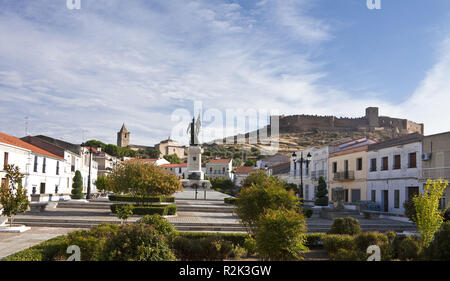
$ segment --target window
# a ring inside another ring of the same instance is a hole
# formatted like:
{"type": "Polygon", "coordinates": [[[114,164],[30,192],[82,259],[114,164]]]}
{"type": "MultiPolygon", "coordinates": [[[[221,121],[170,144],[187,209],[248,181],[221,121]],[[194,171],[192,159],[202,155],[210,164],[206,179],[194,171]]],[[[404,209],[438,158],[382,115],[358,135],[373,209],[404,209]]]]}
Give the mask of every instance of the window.
{"type": "Polygon", "coordinates": [[[376,190],[372,190],[371,193],[371,200],[372,202],[376,202],[376,190]]]}
{"type": "Polygon", "coordinates": [[[46,173],[46,158],[43,158],[43,160],[42,173],[46,173]]]}
{"type": "Polygon", "coordinates": [[[394,208],[399,208],[400,206],[400,190],[394,190],[394,208]]]}
{"type": "Polygon", "coordinates": [[[401,156],[399,155],[395,155],[394,158],[394,164],[393,169],[401,169],[401,156]]]}
{"type": "Polygon", "coordinates": [[[40,194],[45,194],[45,186],[46,184],[45,183],[41,183],[40,186],[40,194]]]}
{"type": "Polygon", "coordinates": [[[55,194],[58,194],[58,185],[55,185],[55,194]]]}
{"type": "Polygon", "coordinates": [[[374,159],[371,159],[370,171],[373,172],[373,171],[377,171],[377,165],[376,167],[377,163],[376,158],[372,158],[374,159]]]}
{"type": "Polygon", "coordinates": [[[357,170],[360,170],[358,171],[362,170],[362,167],[363,163],[362,158],[357,158],[356,161],[357,170]]]}
{"type": "Polygon", "coordinates": [[[8,152],[5,152],[4,155],[4,169],[6,169],[6,167],[8,164],[8,159],[9,155],[8,152]]]}
{"type": "Polygon", "coordinates": [[[56,170],[56,175],[59,175],[59,161],[57,161],[56,170]]]}
{"type": "Polygon", "coordinates": [[[337,162],[334,162],[332,163],[333,167],[332,165],[333,173],[337,173],[337,162]]]}
{"type": "Polygon", "coordinates": [[[409,166],[407,167],[411,168],[415,168],[417,167],[416,158],[416,152],[412,153],[409,153],[409,166]]]}
{"type": "Polygon", "coordinates": [[[34,166],[33,171],[36,172],[37,172],[38,162],[38,156],[35,156],[34,162],[34,166]]]}
{"type": "Polygon", "coordinates": [[[383,157],[382,160],[382,169],[380,170],[388,170],[388,157],[383,157]]]}

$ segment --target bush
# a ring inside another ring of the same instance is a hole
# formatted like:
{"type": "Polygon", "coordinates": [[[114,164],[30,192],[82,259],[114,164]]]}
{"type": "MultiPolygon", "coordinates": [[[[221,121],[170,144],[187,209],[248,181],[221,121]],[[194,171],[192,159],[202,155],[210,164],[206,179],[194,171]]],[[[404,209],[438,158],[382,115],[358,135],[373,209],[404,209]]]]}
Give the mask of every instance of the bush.
{"type": "Polygon", "coordinates": [[[243,246],[246,239],[247,237],[248,239],[248,234],[244,233],[220,233],[200,232],[179,232],[179,236],[182,237],[192,239],[200,239],[212,236],[216,236],[221,238],[222,239],[230,242],[235,245],[243,246]]]}
{"type": "Polygon", "coordinates": [[[362,261],[366,260],[366,254],[362,252],[356,250],[350,249],[340,248],[334,253],[332,253],[328,256],[330,256],[330,260],[335,261],[362,261]]]}
{"type": "Polygon", "coordinates": [[[107,240],[104,246],[102,257],[103,260],[118,261],[170,261],[175,260],[175,257],[168,245],[166,237],[158,232],[154,227],[146,224],[127,224],[120,227],[119,231],[111,239],[107,240]]]}
{"type": "Polygon", "coordinates": [[[354,249],[355,247],[353,239],[353,237],[349,235],[338,235],[333,234],[329,235],[324,235],[322,238],[323,243],[324,247],[327,251],[329,254],[334,253],[335,253],[340,249],[354,249]]]}
{"type": "Polygon", "coordinates": [[[116,209],[116,213],[119,219],[121,219],[122,222],[120,223],[126,222],[126,221],[133,213],[133,205],[129,204],[121,204],[123,205],[119,205],[116,209]]]}
{"type": "Polygon", "coordinates": [[[314,248],[319,248],[323,246],[323,238],[327,235],[324,233],[307,233],[306,236],[306,245],[309,249],[314,248]]]}
{"type": "Polygon", "coordinates": [[[233,245],[233,248],[230,257],[236,259],[237,259],[248,256],[248,251],[243,247],[238,246],[240,245],[233,245]]]}
{"type": "Polygon", "coordinates": [[[178,259],[185,261],[218,261],[223,260],[232,256],[233,252],[233,247],[232,243],[221,238],[217,236],[209,236],[204,238],[196,239],[191,239],[181,236],[175,239],[173,248],[178,259]]]}
{"type": "Polygon", "coordinates": [[[258,222],[261,216],[269,209],[274,210],[282,208],[289,210],[297,209],[297,205],[298,201],[293,192],[287,192],[284,187],[284,183],[277,178],[272,176],[268,176],[262,171],[252,173],[246,178],[247,184],[250,184],[250,186],[243,185],[236,203],[236,212],[242,223],[247,229],[253,233],[258,232],[258,222]]]}
{"type": "Polygon", "coordinates": [[[245,240],[243,244],[243,246],[247,251],[247,255],[249,256],[254,256],[252,255],[256,254],[257,250],[256,240],[250,236],[248,236],[245,240]]]}
{"type": "Polygon", "coordinates": [[[173,224],[169,223],[166,219],[157,214],[153,214],[155,215],[147,215],[137,221],[139,223],[150,225],[157,231],[161,234],[169,238],[173,238],[178,233],[176,229],[173,224]]]}
{"type": "Polygon", "coordinates": [[[236,204],[237,198],[229,197],[225,198],[224,199],[224,203],[234,205],[236,204]]]}
{"type": "Polygon", "coordinates": [[[433,240],[428,248],[424,249],[424,255],[427,260],[431,260],[448,261],[450,260],[450,222],[447,222],[442,225],[440,229],[435,235],[433,240]]]}
{"type": "Polygon", "coordinates": [[[310,218],[313,214],[313,210],[309,208],[306,208],[302,207],[304,208],[299,208],[304,216],[307,218],[310,218]]]}
{"type": "Polygon", "coordinates": [[[73,199],[80,199],[84,198],[83,192],[83,181],[81,173],[78,169],[75,173],[75,176],[73,177],[73,181],[71,193],[72,194],[71,197],[73,199]]]}
{"type": "MultiPolygon", "coordinates": [[[[162,216],[168,215],[170,213],[172,215],[176,214],[177,209],[177,205],[160,205],[144,206],[133,204],[133,214],[138,215],[149,215],[158,214],[162,216]]],[[[110,206],[112,213],[117,213],[118,208],[124,204],[114,204],[110,206]]]]}
{"type": "Polygon", "coordinates": [[[403,206],[405,210],[404,212],[405,216],[409,218],[411,220],[409,221],[415,222],[416,220],[416,212],[414,204],[414,201],[411,199],[404,201],[403,206]]]}
{"type": "Polygon", "coordinates": [[[166,202],[171,203],[175,202],[175,198],[173,197],[158,196],[142,197],[134,197],[130,195],[109,195],[108,197],[110,201],[124,202],[145,203],[153,203],[166,202]]]}
{"type": "Polygon", "coordinates": [[[413,235],[409,236],[397,236],[397,239],[394,240],[393,246],[394,256],[399,259],[402,260],[416,260],[420,257],[422,249],[421,243],[421,239],[416,236],[413,235]]]}
{"type": "Polygon", "coordinates": [[[361,232],[359,221],[351,217],[347,217],[345,218],[335,218],[333,223],[329,232],[331,234],[344,234],[353,235],[357,234],[361,232]]]}
{"type": "Polygon", "coordinates": [[[308,250],[306,246],[304,245],[306,241],[304,233],[306,230],[306,222],[305,217],[294,210],[288,211],[284,209],[278,210],[268,210],[260,219],[258,223],[258,231],[256,235],[256,239],[257,251],[263,260],[274,260],[278,261],[287,260],[297,260],[302,259],[302,253],[308,250]]]}
{"type": "Polygon", "coordinates": [[[319,179],[318,184],[317,195],[316,193],[317,198],[315,202],[315,205],[320,206],[328,206],[328,202],[329,204],[327,193],[328,195],[328,191],[326,183],[324,176],[320,176],[319,179]]]}

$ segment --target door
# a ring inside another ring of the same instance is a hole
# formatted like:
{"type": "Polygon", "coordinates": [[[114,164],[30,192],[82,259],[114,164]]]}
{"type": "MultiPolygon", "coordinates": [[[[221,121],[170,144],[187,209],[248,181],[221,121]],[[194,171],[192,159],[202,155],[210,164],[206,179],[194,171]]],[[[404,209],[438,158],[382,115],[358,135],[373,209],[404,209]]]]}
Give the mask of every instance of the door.
{"type": "Polygon", "coordinates": [[[41,183],[40,186],[40,194],[45,194],[45,183],[41,183]]]}
{"type": "Polygon", "coordinates": [[[384,212],[388,212],[389,210],[389,201],[388,190],[384,190],[383,193],[383,199],[384,203],[383,206],[383,210],[384,212]]]}
{"type": "Polygon", "coordinates": [[[361,200],[361,194],[360,189],[352,189],[351,192],[351,200],[353,203],[357,202],[361,200]]]}
{"type": "Polygon", "coordinates": [[[412,199],[415,195],[419,194],[419,187],[408,187],[408,200],[412,199]]]}

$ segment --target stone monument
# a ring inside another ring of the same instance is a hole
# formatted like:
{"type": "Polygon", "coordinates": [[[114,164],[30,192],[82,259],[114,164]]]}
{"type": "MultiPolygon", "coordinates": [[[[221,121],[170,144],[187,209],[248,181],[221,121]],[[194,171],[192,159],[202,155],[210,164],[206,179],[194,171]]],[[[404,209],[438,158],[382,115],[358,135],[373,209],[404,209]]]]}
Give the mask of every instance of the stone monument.
{"type": "Polygon", "coordinates": [[[203,150],[199,143],[198,138],[199,133],[201,125],[199,116],[196,122],[194,117],[187,130],[188,135],[190,132],[190,142],[187,153],[187,169],[183,175],[181,182],[184,188],[191,188],[195,190],[195,199],[197,199],[197,194],[200,189],[204,191],[204,199],[206,199],[206,190],[210,188],[211,184],[209,180],[205,180],[204,172],[202,171],[201,158],[203,150]]]}

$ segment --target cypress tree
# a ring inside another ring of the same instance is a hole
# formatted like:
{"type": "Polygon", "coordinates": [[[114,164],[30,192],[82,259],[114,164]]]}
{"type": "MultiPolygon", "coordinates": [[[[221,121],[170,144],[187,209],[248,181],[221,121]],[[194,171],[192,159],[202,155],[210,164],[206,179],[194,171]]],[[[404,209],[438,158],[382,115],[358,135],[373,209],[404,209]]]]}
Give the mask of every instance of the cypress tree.
{"type": "Polygon", "coordinates": [[[82,199],[84,196],[82,190],[83,192],[83,187],[82,176],[79,170],[78,169],[75,173],[75,175],[73,178],[72,190],[71,193],[72,193],[71,198],[74,199],[82,199]]]}
{"type": "Polygon", "coordinates": [[[315,205],[320,206],[327,206],[328,204],[328,198],[327,193],[328,195],[327,185],[324,176],[320,176],[318,185],[317,194],[316,193],[317,198],[315,202],[315,205]]]}

